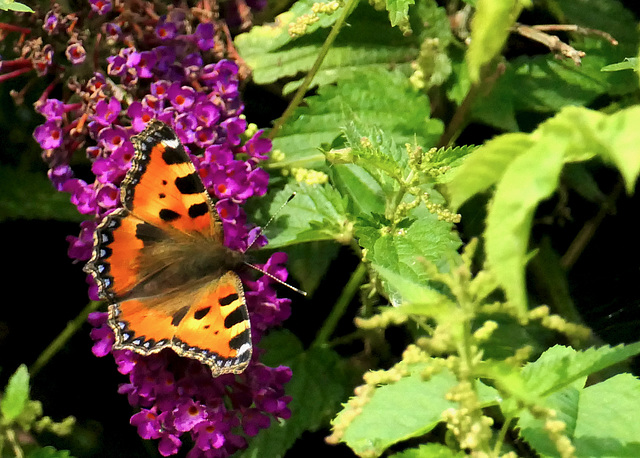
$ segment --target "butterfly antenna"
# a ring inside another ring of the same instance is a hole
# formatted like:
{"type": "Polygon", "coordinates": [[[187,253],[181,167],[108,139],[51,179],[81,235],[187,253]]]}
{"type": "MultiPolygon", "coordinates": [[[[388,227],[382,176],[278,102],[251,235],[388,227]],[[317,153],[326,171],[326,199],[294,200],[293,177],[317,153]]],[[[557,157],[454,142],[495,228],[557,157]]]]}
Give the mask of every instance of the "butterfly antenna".
{"type": "Polygon", "coordinates": [[[245,261],[244,264],[248,266],[269,277],[277,282],[302,295],[303,296],[307,296],[307,292],[297,288],[289,284],[255,265],[245,261]]]}
{"type": "Polygon", "coordinates": [[[248,246],[245,251],[249,251],[250,248],[255,244],[258,239],[260,235],[262,235],[264,231],[273,221],[276,217],[289,202],[297,195],[294,191],[281,206],[275,211],[271,217],[263,227],[261,227],[258,234],[248,246]]]}
{"type": "MultiPolygon", "coordinates": [[[[264,270],[255,265],[245,261],[244,264],[265,275],[277,282],[302,295],[303,296],[307,296],[307,292],[297,288],[281,280],[275,276],[264,270]]],[[[264,231],[287,204],[297,195],[294,191],[271,217],[264,226],[260,228],[260,232],[249,245],[245,251],[245,252],[249,250],[255,243],[258,239],[259,235],[264,231]]]]}

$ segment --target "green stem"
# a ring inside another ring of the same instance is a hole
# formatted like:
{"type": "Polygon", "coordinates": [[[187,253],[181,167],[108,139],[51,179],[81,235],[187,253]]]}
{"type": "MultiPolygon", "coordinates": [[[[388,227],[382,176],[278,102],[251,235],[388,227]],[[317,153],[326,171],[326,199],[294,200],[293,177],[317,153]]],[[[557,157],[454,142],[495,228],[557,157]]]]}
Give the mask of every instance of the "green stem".
{"type": "Polygon", "coordinates": [[[359,0],[348,0],[343,8],[341,16],[337,19],[319,52],[315,62],[301,84],[290,103],[280,118],[275,123],[268,136],[271,139],[275,138],[285,122],[302,101],[313,79],[317,73],[329,50],[343,25],[355,6],[359,0]]]}
{"type": "Polygon", "coordinates": [[[331,312],[323,324],[311,346],[321,346],[325,345],[330,337],[333,333],[340,319],[344,314],[349,304],[359,289],[360,285],[365,277],[367,271],[364,262],[360,262],[342,291],[331,312]]]}
{"type": "Polygon", "coordinates": [[[513,418],[512,416],[506,417],[502,427],[498,435],[494,448],[493,452],[493,456],[499,457],[506,435],[509,429],[509,425],[510,425],[513,418]]]}
{"type": "Polygon", "coordinates": [[[58,335],[40,355],[29,370],[30,374],[32,377],[44,367],[53,356],[63,348],[69,340],[85,323],[89,314],[97,309],[102,303],[96,301],[92,301],[71,321],[67,325],[65,329],[58,335]]]}

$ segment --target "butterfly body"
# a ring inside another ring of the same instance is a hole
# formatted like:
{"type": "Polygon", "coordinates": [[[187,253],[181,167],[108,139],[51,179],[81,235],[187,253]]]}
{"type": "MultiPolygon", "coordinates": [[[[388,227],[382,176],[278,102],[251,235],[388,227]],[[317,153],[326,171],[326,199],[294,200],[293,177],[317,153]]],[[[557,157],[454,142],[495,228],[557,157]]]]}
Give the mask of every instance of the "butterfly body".
{"type": "Polygon", "coordinates": [[[121,187],[122,207],[105,217],[95,232],[93,255],[85,269],[92,274],[98,285],[100,296],[109,302],[109,323],[115,334],[114,349],[129,349],[142,354],[155,353],[169,347],[180,355],[196,359],[208,365],[214,376],[243,371],[251,357],[250,325],[241,281],[236,272],[243,264],[244,254],[225,247],[222,226],[214,206],[193,164],[173,131],[161,122],[151,121],[146,130],[133,138],[136,154],[121,187]]]}

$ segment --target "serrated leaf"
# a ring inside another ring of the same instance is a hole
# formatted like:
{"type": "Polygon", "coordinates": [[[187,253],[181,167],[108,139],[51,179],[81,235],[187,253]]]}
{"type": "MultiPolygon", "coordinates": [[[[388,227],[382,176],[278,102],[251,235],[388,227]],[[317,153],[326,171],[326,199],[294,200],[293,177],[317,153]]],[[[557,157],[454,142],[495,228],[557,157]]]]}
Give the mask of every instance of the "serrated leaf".
{"type": "Polygon", "coordinates": [[[84,218],[70,202],[68,194],[56,191],[44,173],[38,173],[23,171],[7,166],[0,166],[0,193],[3,197],[0,201],[0,221],[22,218],[31,219],[51,219],[67,221],[80,221],[84,218]]]}
{"type": "Polygon", "coordinates": [[[362,247],[367,249],[367,259],[376,265],[418,284],[427,284],[429,280],[429,273],[423,261],[429,261],[440,267],[446,266],[448,261],[453,260],[457,257],[456,251],[460,244],[458,237],[453,233],[451,224],[438,220],[436,216],[429,213],[425,210],[415,213],[420,216],[409,222],[406,227],[399,227],[393,232],[381,222],[370,219],[360,219],[356,226],[356,234],[362,247]]]}
{"type": "Polygon", "coordinates": [[[307,185],[303,183],[294,183],[286,186],[273,195],[272,201],[264,204],[268,206],[262,209],[264,215],[273,215],[275,211],[281,209],[277,217],[265,230],[265,234],[269,242],[268,249],[274,249],[293,244],[316,241],[341,241],[350,240],[351,236],[349,223],[345,208],[345,202],[338,192],[329,185],[307,185]],[[281,208],[294,192],[296,196],[287,205],[281,208]]]}
{"type": "MultiPolygon", "coordinates": [[[[407,46],[407,41],[399,30],[388,26],[388,20],[383,13],[376,11],[367,5],[360,5],[349,18],[349,26],[342,29],[315,76],[310,87],[323,86],[333,83],[344,77],[351,77],[352,73],[359,69],[373,70],[377,68],[387,68],[391,63],[402,66],[417,55],[417,46],[407,46]]],[[[328,33],[328,30],[316,30],[310,29],[311,33],[289,43],[290,38],[283,38],[285,32],[295,16],[298,12],[279,16],[275,26],[258,26],[236,38],[235,44],[241,56],[252,69],[254,81],[258,84],[269,84],[283,78],[294,78],[310,70],[328,33]]],[[[297,89],[302,80],[297,79],[286,84],[283,93],[287,94],[297,89]]]]}
{"type": "Polygon", "coordinates": [[[245,458],[251,457],[260,458],[282,457],[286,451],[304,431],[314,431],[326,424],[339,408],[339,402],[346,396],[347,384],[337,353],[327,348],[312,348],[303,352],[301,344],[293,334],[285,331],[270,333],[259,345],[267,350],[264,361],[271,366],[282,364],[290,367],[293,374],[291,381],[286,386],[286,393],[292,397],[289,407],[292,413],[291,418],[278,424],[274,424],[262,431],[250,441],[249,448],[239,455],[245,458]]]}
{"type": "Polygon", "coordinates": [[[640,342],[628,345],[621,345],[614,347],[605,346],[597,348],[591,348],[579,352],[568,347],[557,345],[551,348],[544,353],[534,362],[528,364],[523,368],[522,375],[531,393],[543,396],[548,395],[563,388],[578,379],[624,361],[640,353],[640,342]]]}
{"type": "MultiPolygon", "coordinates": [[[[640,381],[630,374],[619,374],[603,382],[584,388],[584,379],[580,380],[548,399],[547,406],[557,411],[557,417],[567,425],[566,434],[575,448],[575,456],[584,457],[605,457],[636,456],[640,455],[640,381]]],[[[556,448],[549,438],[542,421],[533,418],[527,412],[520,419],[518,423],[522,437],[544,456],[559,456],[556,448]]]]}
{"type": "Polygon", "coordinates": [[[585,38],[574,43],[575,47],[586,53],[579,67],[570,60],[557,58],[551,54],[530,57],[521,56],[508,63],[505,72],[488,95],[481,95],[473,106],[472,115],[474,119],[493,126],[510,131],[520,130],[516,117],[517,112],[553,113],[568,105],[588,105],[604,94],[624,94],[634,90],[637,86],[634,74],[621,72],[609,73],[600,71],[603,66],[620,60],[625,57],[625,51],[619,46],[614,46],[602,39],[585,38]]]}
{"type": "Polygon", "coordinates": [[[470,77],[472,82],[479,82],[482,67],[499,54],[524,4],[529,2],[525,0],[478,0],[475,13],[471,25],[471,43],[467,51],[466,60],[470,77]]]}
{"type": "Polygon", "coordinates": [[[329,171],[333,180],[331,180],[342,195],[349,196],[349,209],[352,214],[383,214],[385,209],[385,200],[383,191],[379,183],[365,170],[361,167],[354,164],[335,164],[329,171]]]}
{"type": "MultiPolygon", "coordinates": [[[[426,363],[412,365],[410,374],[393,383],[377,387],[368,402],[362,406],[360,414],[351,420],[345,430],[341,440],[347,444],[359,456],[377,456],[395,443],[425,434],[431,430],[440,422],[443,411],[458,405],[446,399],[447,392],[458,383],[454,375],[446,369],[424,380],[421,375],[426,363]]],[[[495,404],[497,397],[495,390],[478,382],[479,401],[484,405],[495,404]]],[[[340,424],[342,415],[350,415],[345,408],[332,423],[340,424]]]]}
{"type": "Polygon", "coordinates": [[[340,135],[343,128],[350,123],[354,123],[361,128],[375,127],[381,130],[398,145],[406,143],[417,144],[427,148],[434,145],[444,129],[441,120],[430,119],[430,106],[428,97],[412,88],[407,77],[398,71],[389,71],[385,69],[372,69],[366,72],[354,71],[335,86],[324,87],[319,90],[317,96],[307,97],[307,107],[300,107],[295,111],[291,121],[284,126],[273,141],[273,148],[285,153],[286,159],[279,165],[312,168],[324,165],[325,159],[319,149],[322,144],[330,144],[340,135]],[[395,91],[385,91],[389,87],[393,87],[395,91]],[[399,111],[397,106],[402,106],[403,110],[399,111]]]}
{"type": "Polygon", "coordinates": [[[14,374],[10,377],[3,396],[0,402],[0,410],[4,418],[8,421],[15,420],[23,411],[29,399],[29,383],[30,377],[26,365],[22,364],[18,368],[14,374]]]}

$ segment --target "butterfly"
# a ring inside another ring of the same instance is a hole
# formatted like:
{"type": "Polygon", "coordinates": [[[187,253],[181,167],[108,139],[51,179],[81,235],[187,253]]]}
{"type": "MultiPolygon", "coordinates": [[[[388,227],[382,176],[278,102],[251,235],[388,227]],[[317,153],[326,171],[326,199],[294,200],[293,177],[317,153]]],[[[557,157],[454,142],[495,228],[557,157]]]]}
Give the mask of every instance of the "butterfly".
{"type": "Polygon", "coordinates": [[[214,376],[242,372],[249,363],[252,353],[250,323],[242,283],[236,271],[244,262],[244,254],[225,247],[222,223],[197,171],[174,131],[164,123],[153,119],[141,133],[132,137],[135,148],[132,164],[122,184],[120,196],[122,207],[104,217],[95,231],[93,253],[84,270],[96,280],[100,297],[109,303],[109,324],[115,334],[114,349],[128,349],[145,356],[169,348],[182,356],[195,359],[207,365],[214,376]]]}

